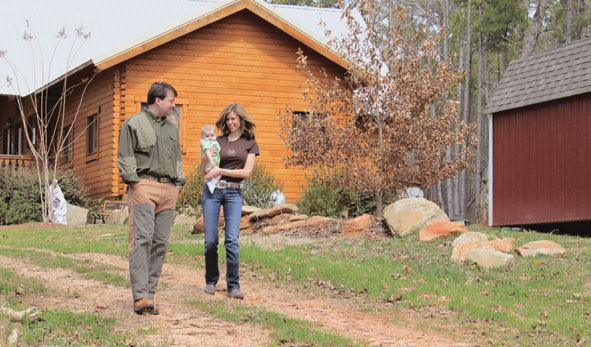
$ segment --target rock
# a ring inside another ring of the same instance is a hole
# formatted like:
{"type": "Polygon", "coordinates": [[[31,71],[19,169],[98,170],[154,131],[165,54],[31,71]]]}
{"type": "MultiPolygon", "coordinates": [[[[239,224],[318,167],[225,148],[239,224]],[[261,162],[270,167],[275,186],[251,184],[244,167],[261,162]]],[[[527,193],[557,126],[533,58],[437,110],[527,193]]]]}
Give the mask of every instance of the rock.
{"type": "Polygon", "coordinates": [[[19,341],[22,335],[22,334],[18,328],[14,328],[11,332],[8,338],[7,337],[7,342],[9,346],[17,346],[19,345],[19,341]]]}
{"type": "Polygon", "coordinates": [[[486,234],[479,232],[467,232],[465,233],[464,233],[458,237],[453,241],[452,246],[455,247],[463,243],[468,242],[479,241],[483,241],[483,242],[488,240],[488,236],[486,234]]]}
{"type": "Polygon", "coordinates": [[[289,219],[294,215],[291,214],[280,214],[268,219],[266,219],[267,224],[270,225],[276,225],[283,224],[287,223],[289,219]]]}
{"type": "Polygon", "coordinates": [[[539,240],[541,241],[536,241],[525,244],[515,250],[518,254],[524,257],[536,256],[537,255],[543,255],[560,256],[562,257],[566,255],[566,251],[563,247],[556,243],[552,241],[544,240],[539,240]]]}
{"type": "Polygon", "coordinates": [[[261,208],[253,206],[243,205],[241,210],[242,216],[248,215],[256,212],[261,210],[261,208]]]}
{"type": "Polygon", "coordinates": [[[76,226],[81,226],[86,224],[87,220],[88,213],[88,209],[83,208],[73,205],[66,203],[67,209],[66,217],[67,221],[67,225],[76,226]]]}
{"type": "Polygon", "coordinates": [[[426,226],[420,229],[419,234],[419,240],[423,242],[432,242],[442,238],[448,237],[453,235],[457,235],[468,231],[465,226],[445,221],[437,221],[426,226]]]}
{"type": "Polygon", "coordinates": [[[314,226],[331,223],[331,222],[335,222],[336,220],[331,218],[320,216],[314,216],[307,219],[307,226],[314,226]]]}
{"type": "Polygon", "coordinates": [[[195,216],[190,216],[186,214],[179,214],[175,216],[174,220],[174,224],[177,225],[194,225],[197,221],[197,217],[195,216]]]}
{"type": "MultiPolygon", "coordinates": [[[[192,232],[191,230],[191,234],[200,234],[204,233],[204,225],[203,216],[201,216],[201,217],[197,219],[197,221],[194,226],[192,232]]],[[[223,209],[221,209],[218,224],[218,228],[224,227],[225,223],[223,213],[223,209]]]]}
{"type": "Polygon", "coordinates": [[[266,218],[270,218],[280,214],[295,214],[298,209],[296,205],[292,204],[281,204],[283,205],[278,205],[268,209],[263,209],[250,214],[251,221],[255,222],[266,218]]]}
{"type": "Polygon", "coordinates": [[[512,251],[514,247],[514,243],[515,239],[513,238],[506,238],[502,239],[497,239],[488,241],[485,243],[491,247],[491,248],[501,252],[508,253],[512,252],[512,251]]]}
{"type": "Polygon", "coordinates": [[[501,267],[513,265],[515,263],[514,256],[512,255],[489,249],[474,249],[468,253],[467,260],[470,260],[482,267],[487,269],[495,267],[501,267]]]}
{"type": "Polygon", "coordinates": [[[368,233],[370,225],[374,222],[374,217],[368,214],[364,214],[364,215],[354,218],[349,219],[343,222],[342,228],[342,232],[346,234],[368,233]]]}
{"type": "Polygon", "coordinates": [[[468,255],[472,250],[477,249],[486,249],[489,247],[484,242],[480,241],[468,241],[461,243],[453,248],[451,258],[450,256],[450,261],[455,263],[460,264],[464,263],[468,255]]]}
{"type": "Polygon", "coordinates": [[[397,201],[387,206],[384,210],[383,214],[386,222],[391,232],[400,236],[405,236],[414,232],[418,232],[424,226],[437,221],[444,221],[449,222],[448,216],[434,203],[422,198],[406,198],[397,201]]]}
{"type": "Polygon", "coordinates": [[[268,235],[273,234],[275,234],[281,231],[287,230],[300,227],[304,227],[308,225],[307,220],[299,220],[301,221],[290,222],[282,225],[278,225],[268,226],[262,229],[263,233],[268,235]]]}
{"type": "Polygon", "coordinates": [[[124,209],[113,210],[111,214],[110,214],[105,222],[106,225],[122,225],[128,223],[129,223],[129,210],[127,206],[123,208],[124,209]]]}
{"type": "Polygon", "coordinates": [[[307,215],[292,215],[289,220],[289,222],[297,221],[301,220],[305,220],[309,218],[307,215]]]}
{"type": "Polygon", "coordinates": [[[241,218],[240,227],[240,229],[241,231],[247,228],[253,228],[254,231],[254,229],[252,223],[248,215],[246,215],[241,218]]]}

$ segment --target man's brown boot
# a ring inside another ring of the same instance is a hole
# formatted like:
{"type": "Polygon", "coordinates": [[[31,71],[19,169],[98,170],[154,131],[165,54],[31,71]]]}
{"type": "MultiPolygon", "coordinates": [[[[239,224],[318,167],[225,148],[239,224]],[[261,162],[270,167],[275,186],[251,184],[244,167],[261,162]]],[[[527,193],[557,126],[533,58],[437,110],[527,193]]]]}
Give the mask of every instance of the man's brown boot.
{"type": "Polygon", "coordinates": [[[153,301],[148,298],[144,297],[139,299],[134,302],[134,310],[136,314],[140,314],[140,315],[146,312],[150,311],[154,309],[154,305],[153,301]]]}

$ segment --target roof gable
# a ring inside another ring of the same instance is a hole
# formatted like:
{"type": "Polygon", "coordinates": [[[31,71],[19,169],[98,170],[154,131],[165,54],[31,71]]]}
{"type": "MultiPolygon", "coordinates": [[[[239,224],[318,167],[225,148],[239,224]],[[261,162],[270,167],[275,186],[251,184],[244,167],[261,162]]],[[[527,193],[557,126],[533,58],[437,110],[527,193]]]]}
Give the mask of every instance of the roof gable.
{"type": "Polygon", "coordinates": [[[106,69],[191,32],[245,9],[250,11],[294,38],[310,47],[330,60],[343,67],[347,66],[345,60],[328,47],[324,39],[318,36],[262,0],[227,0],[216,4],[212,7],[195,16],[190,17],[173,24],[159,33],[139,40],[105,55],[93,59],[94,64],[101,70],[106,69]]]}
{"type": "Polygon", "coordinates": [[[486,113],[493,113],[581,94],[591,92],[591,38],[572,42],[551,50],[540,52],[527,57],[514,60],[510,63],[487,106],[486,113]]]}

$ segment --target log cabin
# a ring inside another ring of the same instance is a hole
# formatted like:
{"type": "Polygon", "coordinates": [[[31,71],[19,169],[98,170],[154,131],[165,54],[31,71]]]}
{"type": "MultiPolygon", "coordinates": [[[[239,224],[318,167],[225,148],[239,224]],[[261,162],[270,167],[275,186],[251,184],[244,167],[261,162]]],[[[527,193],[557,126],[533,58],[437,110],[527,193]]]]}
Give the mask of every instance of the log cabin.
{"type": "Polygon", "coordinates": [[[154,82],[162,80],[172,84],[178,91],[175,113],[169,118],[178,126],[186,176],[198,165],[200,152],[200,128],[207,123],[215,123],[220,111],[231,102],[240,102],[257,122],[256,136],[260,149],[258,160],[282,187],[287,201],[297,200],[305,183],[304,170],[300,168],[286,168],[282,159],[287,153],[280,136],[280,114],[288,108],[304,112],[307,106],[301,95],[306,75],[297,69],[296,54],[299,48],[304,51],[312,68],[325,69],[330,76],[344,76],[347,62],[328,46],[320,20],[333,32],[343,31],[344,25],[340,20],[341,10],[269,4],[260,0],[177,0],[167,1],[143,0],[87,2],[68,0],[22,2],[18,0],[9,0],[5,7],[12,15],[8,23],[1,24],[5,36],[17,37],[0,43],[0,72],[10,83],[0,86],[0,166],[13,167],[33,165],[25,134],[38,141],[38,132],[34,124],[35,104],[29,100],[44,93],[50,105],[56,105],[60,97],[67,94],[67,102],[63,105],[66,115],[64,123],[50,125],[58,130],[74,129],[66,139],[67,148],[59,157],[60,167],[73,169],[92,198],[124,198],[125,186],[120,179],[116,163],[119,129],[125,120],[142,109],[149,86],[154,82]],[[55,46],[56,52],[50,67],[37,68],[36,49],[51,53],[55,46]],[[60,28],[69,25],[78,29],[67,37],[60,28]],[[66,42],[57,44],[47,33],[55,33],[66,42]],[[17,102],[19,96],[23,101],[23,118],[17,102]],[[82,81],[88,81],[86,85],[76,86],[82,81]],[[64,94],[63,87],[71,88],[64,94]],[[18,32],[23,27],[24,35],[18,32]]]}

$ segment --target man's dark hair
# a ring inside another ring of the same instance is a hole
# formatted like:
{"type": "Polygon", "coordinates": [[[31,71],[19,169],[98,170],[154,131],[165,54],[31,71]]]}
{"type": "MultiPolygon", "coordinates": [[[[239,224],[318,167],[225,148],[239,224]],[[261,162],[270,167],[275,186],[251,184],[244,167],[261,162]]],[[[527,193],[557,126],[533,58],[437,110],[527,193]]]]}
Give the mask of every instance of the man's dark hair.
{"type": "Polygon", "coordinates": [[[156,98],[165,99],[167,95],[167,90],[170,90],[176,98],[178,96],[177,92],[175,88],[169,84],[165,82],[154,82],[151,86],[148,92],[147,101],[148,105],[154,104],[156,98]]]}

